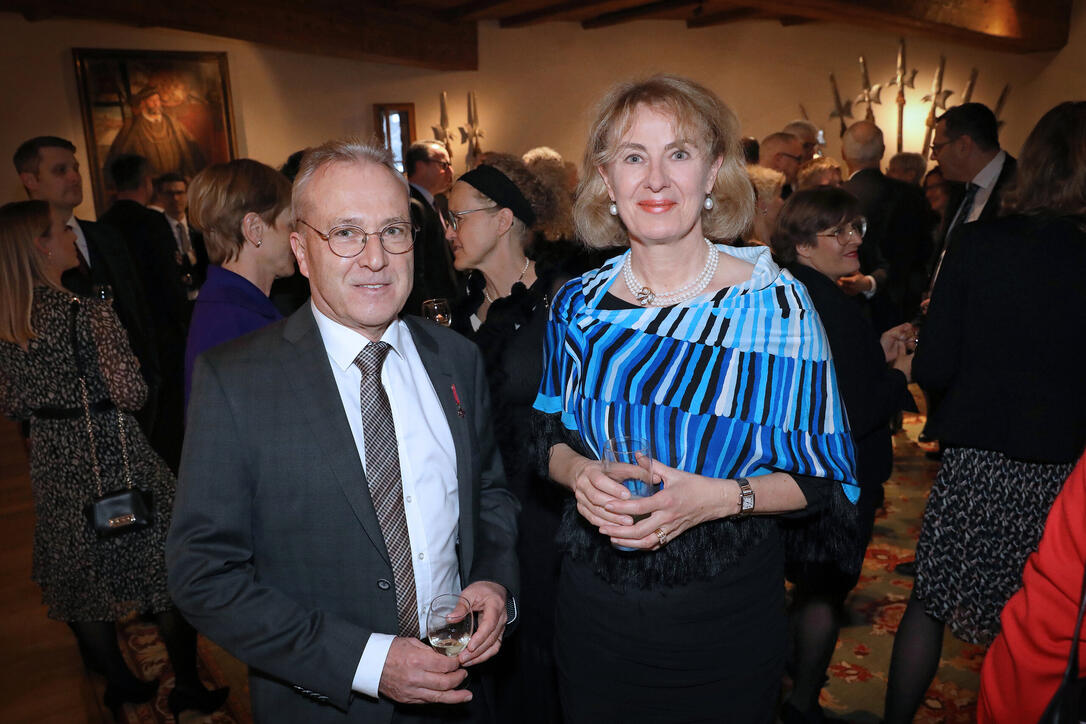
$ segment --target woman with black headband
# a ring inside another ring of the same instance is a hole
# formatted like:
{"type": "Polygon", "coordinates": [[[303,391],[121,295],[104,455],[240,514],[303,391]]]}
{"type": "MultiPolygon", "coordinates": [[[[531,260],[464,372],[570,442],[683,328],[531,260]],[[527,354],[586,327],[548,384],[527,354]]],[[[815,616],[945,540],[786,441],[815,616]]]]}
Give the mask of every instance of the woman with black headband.
{"type": "Polygon", "coordinates": [[[542,350],[550,302],[558,288],[568,279],[554,264],[533,260],[532,247],[538,239],[537,231],[555,206],[549,191],[516,156],[491,153],[486,162],[460,177],[447,196],[451,220],[447,233],[457,271],[471,271],[465,303],[453,313],[454,327],[475,341],[483,353],[491,390],[495,432],[510,486],[522,503],[519,549],[522,601],[517,634],[505,643],[505,652],[495,667],[498,721],[537,722],[560,722],[552,654],[553,616],[559,559],[554,543],[563,494],[556,485],[536,475],[527,448],[529,415],[542,373],[542,350]]]}

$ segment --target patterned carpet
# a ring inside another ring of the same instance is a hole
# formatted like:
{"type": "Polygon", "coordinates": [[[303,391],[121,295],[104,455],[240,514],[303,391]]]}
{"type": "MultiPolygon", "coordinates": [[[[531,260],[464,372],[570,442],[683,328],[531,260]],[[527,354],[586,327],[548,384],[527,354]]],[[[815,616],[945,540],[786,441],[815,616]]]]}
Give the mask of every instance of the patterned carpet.
{"type": "MultiPolygon", "coordinates": [[[[885,487],[886,498],[885,509],[878,514],[873,540],[868,549],[860,582],[846,603],[850,619],[842,631],[829,673],[830,683],[823,690],[821,704],[829,713],[851,722],[870,724],[880,721],[893,640],[913,584],[913,578],[895,575],[893,569],[898,563],[912,559],[923,510],[938,463],[927,459],[923,454],[935,446],[916,442],[925,417],[906,413],[903,430],[895,435],[895,471],[885,487]]],[[[915,720],[917,724],[965,724],[975,721],[976,696],[985,648],[961,642],[948,633],[945,637],[942,658],[937,675],[915,720]]]]}
{"type": "MultiPolygon", "coordinates": [[[[842,630],[821,702],[827,713],[858,724],[876,724],[881,719],[889,661],[894,636],[914,581],[893,573],[896,564],[912,559],[923,509],[938,464],[925,458],[924,453],[933,447],[916,442],[925,417],[906,414],[903,430],[895,436],[895,472],[886,486],[886,505],[879,515],[859,585],[846,602],[850,619],[842,630]]],[[[942,660],[938,674],[915,721],[919,724],[967,724],[975,721],[976,695],[984,648],[962,643],[948,634],[945,638],[942,660]]],[[[133,617],[121,628],[122,647],[132,666],[144,679],[161,678],[162,685],[155,700],[144,705],[125,707],[128,722],[147,724],[171,721],[166,702],[173,676],[155,626],[133,617]]],[[[251,721],[245,666],[201,636],[200,643],[202,674],[208,687],[231,685],[231,698],[222,710],[204,718],[192,713],[182,717],[183,723],[245,724],[251,721]]]]}

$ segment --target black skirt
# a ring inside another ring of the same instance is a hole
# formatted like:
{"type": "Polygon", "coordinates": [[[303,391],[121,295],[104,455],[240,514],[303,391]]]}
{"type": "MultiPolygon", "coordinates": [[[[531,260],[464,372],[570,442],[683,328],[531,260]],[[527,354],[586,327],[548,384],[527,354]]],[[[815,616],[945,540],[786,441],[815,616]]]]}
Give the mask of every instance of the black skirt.
{"type": "Polygon", "coordinates": [[[629,721],[643,723],[733,722],[737,724],[772,723],[784,668],[786,640],[782,547],[779,535],[771,535],[742,555],[737,565],[710,580],[701,580],[659,589],[620,589],[606,583],[581,561],[565,558],[559,583],[556,629],[556,655],[562,704],[567,724],[629,721]]]}

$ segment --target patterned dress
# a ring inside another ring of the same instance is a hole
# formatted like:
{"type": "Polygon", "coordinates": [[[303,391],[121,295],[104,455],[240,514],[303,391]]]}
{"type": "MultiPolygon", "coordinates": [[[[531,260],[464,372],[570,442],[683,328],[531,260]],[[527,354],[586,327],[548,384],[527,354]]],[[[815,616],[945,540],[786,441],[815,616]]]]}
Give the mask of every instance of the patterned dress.
{"type": "Polygon", "coordinates": [[[175,485],[171,472],[150,447],[131,413],[143,405],[146,388],[122,327],[109,304],[84,298],[77,319],[77,344],[86,369],[90,405],[109,399],[120,408],[91,413],[104,493],[126,486],[118,424],[123,426],[134,484],[153,493],[153,526],[104,540],[98,539],[83,511],[97,494],[85,418],[47,419],[33,414],[39,408],[83,409],[77,370],[70,334],[70,294],[42,286],[34,291],[32,325],[37,334],[26,350],[13,343],[0,342],[0,412],[20,420],[30,420],[30,470],[36,517],[32,577],[41,587],[50,618],[65,621],[115,620],[128,611],[159,612],[169,608],[164,551],[175,485]]]}
{"type": "MultiPolygon", "coordinates": [[[[534,408],[545,415],[543,438],[551,445],[562,442],[598,460],[608,437],[633,436],[650,440],[654,458],[669,466],[715,478],[762,475],[780,470],[792,474],[812,506],[855,514],[854,452],[825,334],[805,288],[773,263],[768,248],[716,248],[755,266],[750,281],[670,307],[645,309],[624,303],[607,290],[620,281],[623,255],[567,284],[555,298],[545,346],[544,373],[534,408]]],[[[615,721],[662,722],[718,721],[771,722],[784,663],[783,545],[775,518],[763,516],[714,520],[689,529],[657,552],[620,553],[571,507],[567,506],[559,536],[565,556],[559,585],[557,655],[563,706],[568,722],[615,721]]]]}

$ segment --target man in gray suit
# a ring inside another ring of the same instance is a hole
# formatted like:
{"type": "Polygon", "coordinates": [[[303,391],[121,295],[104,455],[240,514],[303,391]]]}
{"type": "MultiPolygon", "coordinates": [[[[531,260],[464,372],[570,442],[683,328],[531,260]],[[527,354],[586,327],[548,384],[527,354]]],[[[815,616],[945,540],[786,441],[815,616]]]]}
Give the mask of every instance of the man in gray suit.
{"type": "Polygon", "coordinates": [[[515,618],[517,502],[507,489],[492,432],[484,365],[475,347],[454,333],[414,317],[397,317],[412,284],[412,242],[407,185],[384,150],[342,140],[308,151],[293,189],[295,230],[290,239],[301,269],[311,282],[312,300],[288,319],[211,351],[197,360],[174,516],[167,547],[170,589],[176,603],[196,628],[249,664],[254,717],[263,722],[401,722],[481,720],[476,676],[470,688],[460,688],[469,667],[497,654],[506,626],[515,618]],[[459,656],[447,657],[424,645],[426,607],[435,595],[460,591],[479,621],[476,632],[459,656]]]}

